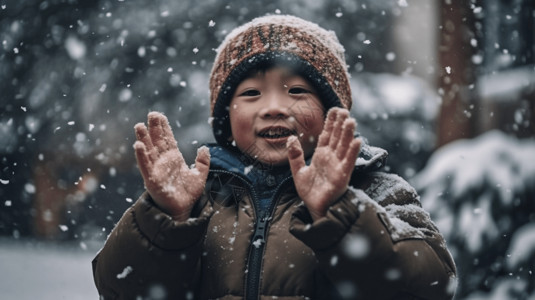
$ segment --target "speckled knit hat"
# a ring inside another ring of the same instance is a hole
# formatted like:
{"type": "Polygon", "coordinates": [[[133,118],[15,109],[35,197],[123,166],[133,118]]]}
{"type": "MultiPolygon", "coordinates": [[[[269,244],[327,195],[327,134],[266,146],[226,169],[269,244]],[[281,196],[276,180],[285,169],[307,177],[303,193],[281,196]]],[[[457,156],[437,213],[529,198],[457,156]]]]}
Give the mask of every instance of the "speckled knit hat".
{"type": "Polygon", "coordinates": [[[213,118],[212,125],[216,141],[221,145],[227,146],[231,134],[228,107],[237,85],[254,69],[267,68],[274,65],[283,65],[290,68],[314,85],[326,110],[335,106],[350,109],[352,103],[348,72],[344,55],[345,51],[333,31],[328,31],[315,24],[293,16],[281,15],[274,15],[257,18],[235,29],[228,34],[218,49],[210,77],[210,90],[211,112],[213,118]]]}

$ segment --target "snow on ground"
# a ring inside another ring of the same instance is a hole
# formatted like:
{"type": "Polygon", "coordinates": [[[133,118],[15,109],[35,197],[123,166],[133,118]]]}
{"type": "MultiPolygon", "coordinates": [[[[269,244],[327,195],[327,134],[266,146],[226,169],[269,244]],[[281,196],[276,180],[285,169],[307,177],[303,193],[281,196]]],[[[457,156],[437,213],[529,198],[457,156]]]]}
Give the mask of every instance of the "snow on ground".
{"type": "Polygon", "coordinates": [[[0,238],[0,299],[15,300],[38,299],[42,300],[63,299],[73,300],[98,299],[98,294],[93,282],[91,266],[91,261],[98,250],[98,245],[88,247],[84,245],[80,246],[69,243],[64,244],[54,242],[19,240],[0,238]]]}

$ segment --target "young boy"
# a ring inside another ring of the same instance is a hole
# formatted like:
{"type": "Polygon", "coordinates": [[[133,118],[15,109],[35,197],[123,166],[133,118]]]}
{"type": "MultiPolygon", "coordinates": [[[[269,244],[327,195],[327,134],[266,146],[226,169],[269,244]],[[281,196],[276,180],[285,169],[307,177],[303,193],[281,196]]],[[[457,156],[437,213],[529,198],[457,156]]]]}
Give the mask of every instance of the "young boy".
{"type": "Polygon", "coordinates": [[[199,148],[194,168],[188,167],[179,150],[166,117],[153,111],[148,116],[148,128],[143,124],[136,124],[135,154],[147,191],[124,215],[93,262],[95,283],[102,298],[107,299],[452,299],[455,288],[455,267],[441,235],[421,207],[416,192],[401,177],[377,171],[384,165],[386,154],[384,150],[368,146],[354,136],[356,122],[348,115],[352,102],[344,51],[334,34],[314,24],[292,16],[266,16],[254,20],[232,31],[219,48],[210,79],[212,125],[217,144],[199,148]]]}

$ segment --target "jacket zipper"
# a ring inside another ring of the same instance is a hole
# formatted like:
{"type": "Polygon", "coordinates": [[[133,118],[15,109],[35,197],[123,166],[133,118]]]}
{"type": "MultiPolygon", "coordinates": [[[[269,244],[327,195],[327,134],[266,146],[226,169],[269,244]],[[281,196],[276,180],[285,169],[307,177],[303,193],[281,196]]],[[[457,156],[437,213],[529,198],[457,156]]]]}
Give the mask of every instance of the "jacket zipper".
{"type": "Polygon", "coordinates": [[[283,184],[292,178],[291,176],[287,177],[280,182],[273,195],[273,200],[277,199],[277,201],[272,201],[266,211],[260,216],[260,212],[257,210],[260,204],[254,188],[243,175],[223,170],[211,170],[211,172],[228,174],[241,179],[249,188],[251,192],[253,208],[254,210],[256,223],[254,233],[251,240],[249,253],[249,257],[247,263],[247,271],[245,283],[245,298],[248,300],[258,300],[260,288],[260,276],[262,268],[262,263],[267,234],[269,226],[269,222],[272,218],[272,215],[278,201],[278,195],[283,184]]]}
{"type": "Polygon", "coordinates": [[[251,243],[247,265],[246,283],[245,290],[245,295],[247,300],[254,300],[258,299],[260,286],[260,277],[262,266],[262,261],[268,224],[267,212],[256,220],[255,231],[251,243]]]}
{"type": "MultiPolygon", "coordinates": [[[[255,230],[250,245],[249,258],[247,264],[247,270],[245,292],[245,298],[248,300],[258,300],[260,292],[260,276],[262,269],[263,256],[266,242],[267,233],[269,229],[269,223],[272,218],[273,213],[277,203],[280,190],[283,184],[287,182],[292,177],[287,177],[280,182],[276,189],[269,207],[261,216],[258,210],[259,204],[255,193],[254,201],[252,201],[254,208],[256,219],[255,230]]],[[[254,191],[254,190],[251,185],[251,190],[254,191]]]]}

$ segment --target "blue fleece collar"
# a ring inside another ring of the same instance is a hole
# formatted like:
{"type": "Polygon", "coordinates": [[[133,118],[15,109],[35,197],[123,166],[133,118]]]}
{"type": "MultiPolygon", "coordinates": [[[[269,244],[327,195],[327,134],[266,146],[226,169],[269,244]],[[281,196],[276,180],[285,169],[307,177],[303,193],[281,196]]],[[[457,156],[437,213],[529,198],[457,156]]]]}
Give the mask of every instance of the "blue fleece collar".
{"type": "Polygon", "coordinates": [[[208,144],[207,147],[209,148],[211,156],[210,165],[211,169],[220,169],[236,173],[249,180],[254,187],[265,185],[269,187],[275,187],[286,178],[291,177],[291,171],[289,166],[276,167],[263,165],[242,153],[237,151],[233,151],[225,147],[215,144],[208,144]]]}
{"type": "MultiPolygon", "coordinates": [[[[291,172],[289,166],[275,167],[267,166],[263,165],[242,153],[216,144],[209,144],[206,146],[210,149],[211,159],[211,169],[220,169],[232,172],[240,175],[248,180],[256,188],[265,188],[266,184],[269,188],[273,186],[278,186],[280,182],[286,178],[291,177],[291,172]]],[[[361,136],[357,132],[356,136],[362,139],[361,149],[358,158],[355,163],[355,172],[367,172],[376,171],[385,166],[388,155],[387,151],[381,148],[370,146],[365,138],[361,136]]],[[[310,157],[306,162],[308,166],[310,162],[310,157]]]]}

